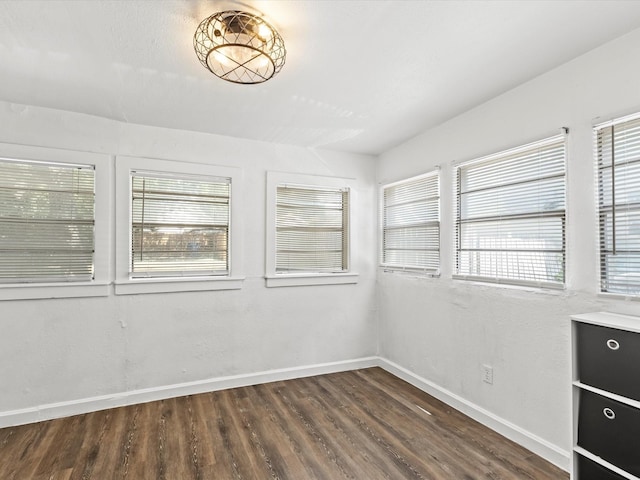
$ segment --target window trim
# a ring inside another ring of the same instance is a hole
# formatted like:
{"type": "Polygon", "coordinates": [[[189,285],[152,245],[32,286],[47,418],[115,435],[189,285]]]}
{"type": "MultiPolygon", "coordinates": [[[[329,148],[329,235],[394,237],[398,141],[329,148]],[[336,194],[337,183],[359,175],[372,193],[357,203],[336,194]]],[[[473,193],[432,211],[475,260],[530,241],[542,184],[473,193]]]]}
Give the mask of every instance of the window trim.
{"type": "Polygon", "coordinates": [[[17,283],[6,283],[0,284],[0,301],[5,300],[90,297],[108,296],[110,292],[110,282],[109,271],[111,246],[109,228],[111,193],[110,170],[110,156],[102,154],[53,148],[0,143],[0,156],[9,159],[44,162],[48,163],[73,164],[93,166],[95,171],[94,186],[95,190],[94,225],[94,276],[93,280],[75,282],[17,283]]]}
{"type": "Polygon", "coordinates": [[[379,266],[383,271],[406,272],[426,277],[439,278],[441,274],[441,174],[440,167],[438,166],[429,171],[421,174],[380,185],[379,192],[379,257],[378,262],[379,266]],[[384,243],[385,221],[385,206],[384,194],[386,189],[393,187],[418,181],[430,177],[436,177],[438,194],[438,218],[437,222],[438,226],[438,266],[435,270],[427,268],[384,264],[384,243]]]}
{"type": "Polygon", "coordinates": [[[243,195],[243,176],[241,168],[218,166],[170,160],[164,160],[118,155],[116,159],[116,206],[116,268],[115,291],[116,295],[240,289],[244,281],[242,256],[243,224],[241,218],[243,195]],[[130,276],[131,210],[131,180],[133,171],[154,172],[171,176],[192,175],[231,178],[231,195],[229,237],[229,273],[225,275],[206,275],[182,277],[130,276]]]}
{"type": "Polygon", "coordinates": [[[266,207],[265,278],[267,287],[303,286],[310,285],[355,284],[358,280],[358,274],[353,271],[352,258],[352,253],[354,242],[354,213],[355,198],[354,179],[348,178],[321,176],[280,172],[268,171],[266,182],[266,207]],[[277,187],[283,184],[321,188],[349,188],[348,212],[349,226],[347,234],[348,248],[347,271],[333,273],[329,272],[306,272],[302,273],[276,272],[276,217],[277,187]]]}
{"type": "Polygon", "coordinates": [[[472,283],[496,286],[510,286],[541,289],[546,290],[565,290],[567,283],[567,244],[566,240],[567,228],[567,180],[568,146],[567,137],[569,129],[563,128],[562,133],[550,136],[531,142],[470,160],[453,163],[453,190],[453,270],[452,279],[472,283]],[[460,228],[459,211],[460,207],[458,202],[459,196],[459,173],[461,168],[486,163],[490,163],[496,160],[530,150],[537,147],[543,147],[560,141],[564,143],[564,204],[563,253],[564,259],[563,266],[564,270],[562,283],[540,281],[533,280],[515,279],[458,274],[458,257],[460,249],[460,228]]]}

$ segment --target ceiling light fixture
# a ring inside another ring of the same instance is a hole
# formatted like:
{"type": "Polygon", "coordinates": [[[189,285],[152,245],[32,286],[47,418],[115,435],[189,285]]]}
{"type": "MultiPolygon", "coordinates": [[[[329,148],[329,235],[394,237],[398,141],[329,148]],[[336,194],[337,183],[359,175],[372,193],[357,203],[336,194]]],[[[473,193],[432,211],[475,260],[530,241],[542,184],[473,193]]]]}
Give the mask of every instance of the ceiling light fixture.
{"type": "Polygon", "coordinates": [[[274,28],[260,17],[241,11],[223,11],[212,15],[201,22],[194,35],[194,49],[201,64],[218,77],[234,83],[249,84],[261,83],[271,78],[280,71],[285,62],[286,52],[283,39],[274,28]]]}

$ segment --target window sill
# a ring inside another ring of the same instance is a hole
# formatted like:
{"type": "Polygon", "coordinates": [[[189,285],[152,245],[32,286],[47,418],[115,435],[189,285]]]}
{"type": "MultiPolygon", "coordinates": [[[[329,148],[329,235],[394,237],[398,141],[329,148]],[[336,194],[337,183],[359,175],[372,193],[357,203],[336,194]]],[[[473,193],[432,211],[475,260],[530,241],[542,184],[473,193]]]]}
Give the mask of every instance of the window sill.
{"type": "Polygon", "coordinates": [[[353,284],[357,283],[359,275],[356,273],[336,273],[334,274],[282,274],[265,276],[267,287],[307,286],[310,285],[326,285],[353,284]]]}
{"type": "Polygon", "coordinates": [[[245,277],[198,277],[194,278],[137,278],[115,283],[115,295],[129,295],[159,293],[186,292],[201,291],[232,290],[241,289],[245,277]]]}
{"type": "Polygon", "coordinates": [[[400,267],[387,266],[383,265],[379,265],[379,270],[384,273],[394,274],[398,274],[411,276],[429,278],[440,278],[440,271],[426,270],[420,268],[400,267]]]}
{"type": "Polygon", "coordinates": [[[566,289],[565,285],[552,283],[538,282],[528,282],[524,281],[518,282],[511,282],[501,279],[493,279],[481,277],[476,277],[460,275],[452,275],[452,280],[471,285],[493,287],[518,290],[544,292],[560,294],[564,293],[566,289]]]}
{"type": "Polygon", "coordinates": [[[8,284],[0,285],[0,301],[11,300],[27,300],[40,299],[95,297],[108,296],[110,292],[110,285],[107,283],[83,282],[67,283],[36,283],[8,284]]]}
{"type": "Polygon", "coordinates": [[[616,300],[631,301],[640,301],[640,296],[636,295],[620,293],[598,292],[598,297],[604,299],[616,300]]]}

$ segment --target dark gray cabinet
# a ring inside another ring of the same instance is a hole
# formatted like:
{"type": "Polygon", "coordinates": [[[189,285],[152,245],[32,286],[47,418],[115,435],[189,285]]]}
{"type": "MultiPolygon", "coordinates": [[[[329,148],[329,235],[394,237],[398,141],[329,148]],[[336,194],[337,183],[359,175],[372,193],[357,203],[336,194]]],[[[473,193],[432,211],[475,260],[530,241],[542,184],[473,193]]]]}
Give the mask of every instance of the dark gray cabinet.
{"type": "Polygon", "coordinates": [[[600,312],[572,316],[573,392],[573,447],[572,480],[640,480],[640,317],[600,312]]]}
{"type": "MultiPolygon", "coordinates": [[[[599,464],[579,454],[576,454],[577,471],[579,472],[579,478],[586,480],[623,480],[626,478],[599,464]]],[[[573,478],[578,478],[575,474],[573,478]]]]}

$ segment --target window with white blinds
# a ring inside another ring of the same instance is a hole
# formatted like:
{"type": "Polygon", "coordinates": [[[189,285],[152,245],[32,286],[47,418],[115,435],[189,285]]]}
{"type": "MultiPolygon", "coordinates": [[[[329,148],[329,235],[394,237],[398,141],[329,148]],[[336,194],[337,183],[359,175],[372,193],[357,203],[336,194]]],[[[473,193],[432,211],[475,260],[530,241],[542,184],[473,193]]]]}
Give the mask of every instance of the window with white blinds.
{"type": "Polygon", "coordinates": [[[88,281],[93,279],[94,274],[95,178],[93,166],[85,166],[73,164],[22,161],[2,158],[0,162],[0,283],[57,282],[88,281]]]}
{"type": "Polygon", "coordinates": [[[631,295],[640,295],[640,115],[634,117],[626,117],[596,127],[595,132],[598,179],[600,262],[601,292],[631,295]]]}
{"type": "Polygon", "coordinates": [[[382,187],[382,266],[397,269],[419,270],[433,274],[439,273],[440,216],[439,211],[439,172],[434,172],[387,185],[382,187]]]}
{"type": "Polygon", "coordinates": [[[459,165],[456,170],[457,215],[456,222],[456,277],[491,282],[549,287],[562,287],[565,279],[565,136],[562,135],[459,165]]]}
{"type": "Polygon", "coordinates": [[[166,276],[226,275],[229,271],[230,179],[167,175],[159,173],[134,171],[131,175],[131,257],[130,273],[132,277],[166,276]]]}
{"type": "Polygon", "coordinates": [[[278,185],[276,192],[276,260],[275,269],[277,273],[319,272],[342,272],[348,270],[348,259],[349,247],[348,243],[349,215],[349,188],[333,188],[311,187],[296,185],[278,185]]]}

